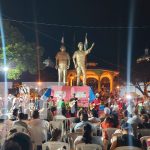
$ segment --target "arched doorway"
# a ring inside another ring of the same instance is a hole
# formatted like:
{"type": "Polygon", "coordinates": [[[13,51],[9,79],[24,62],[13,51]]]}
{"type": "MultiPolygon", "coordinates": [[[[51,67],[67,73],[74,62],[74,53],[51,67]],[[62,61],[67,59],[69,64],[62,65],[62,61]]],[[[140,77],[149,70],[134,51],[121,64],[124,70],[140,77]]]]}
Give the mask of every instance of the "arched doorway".
{"type": "Polygon", "coordinates": [[[86,79],[88,80],[86,81],[88,86],[89,86],[94,90],[92,91],[97,91],[98,89],[98,80],[95,78],[90,77],[86,79]]]}
{"type": "Polygon", "coordinates": [[[103,77],[100,82],[101,88],[102,91],[106,93],[110,93],[111,89],[110,88],[110,81],[108,77],[103,77]]]}

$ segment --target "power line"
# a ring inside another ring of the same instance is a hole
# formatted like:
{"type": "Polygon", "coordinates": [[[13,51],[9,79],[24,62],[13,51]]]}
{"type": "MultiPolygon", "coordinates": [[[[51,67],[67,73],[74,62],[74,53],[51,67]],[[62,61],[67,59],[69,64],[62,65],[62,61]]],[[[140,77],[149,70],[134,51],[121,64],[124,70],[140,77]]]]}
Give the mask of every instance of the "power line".
{"type": "MultiPolygon", "coordinates": [[[[37,32],[43,36],[51,39],[57,42],[57,43],[61,43],[61,41],[57,39],[52,36],[50,36],[50,35],[43,32],[39,31],[39,28],[37,32]]],[[[34,33],[34,28],[31,27],[25,24],[21,23],[18,24],[20,24],[26,28],[32,30],[34,33]]],[[[66,44],[68,47],[72,47],[70,45],[66,44]]]]}
{"type": "MultiPolygon", "coordinates": [[[[10,21],[14,21],[19,23],[23,26],[33,31],[35,30],[31,27],[27,25],[25,25],[30,23],[31,24],[35,24],[35,22],[29,22],[23,21],[19,21],[12,19],[2,19],[5,20],[10,21]]],[[[38,30],[37,32],[42,35],[51,39],[59,43],[61,43],[61,41],[56,39],[56,38],[53,37],[45,33],[38,30]]],[[[115,64],[109,61],[99,58],[99,60],[103,62],[112,66],[117,66],[118,68],[118,64],[115,64]]],[[[69,25],[64,25],[52,24],[40,23],[36,23],[38,24],[45,25],[49,25],[53,26],[54,25],[63,27],[61,26],[67,26],[69,25]]],[[[123,65],[121,66],[120,64],[119,68],[126,69],[123,65]]],[[[133,72],[138,73],[140,72],[136,71],[135,70],[135,69],[132,69],[133,72]]],[[[74,27],[83,27],[83,26],[71,26],[74,27]]],[[[98,28],[106,28],[108,27],[95,27],[98,28]]],[[[67,44],[66,45],[71,48],[71,46],[67,44]]],[[[86,27],[88,28],[95,28],[93,27],[86,27]]],[[[126,29],[131,27],[124,27],[127,28],[126,29]]],[[[114,27],[110,27],[108,28],[113,28],[114,27]]],[[[145,28],[143,27],[139,27],[140,28],[145,28]]],[[[122,27],[119,29],[123,28],[125,28],[123,27],[122,27]]],[[[138,28],[138,27],[134,27],[134,28],[138,28]]],[[[6,15],[5,17],[7,17],[6,15]]],[[[69,27],[71,27],[70,25],[69,27]]],[[[116,26],[115,28],[117,28],[116,26]]],[[[84,26],[85,27],[87,26],[84,26]]]]}
{"type": "MultiPolygon", "coordinates": [[[[37,25],[49,26],[58,27],[74,28],[90,29],[119,29],[117,30],[126,29],[132,29],[130,28],[135,29],[139,29],[150,28],[150,26],[87,26],[73,25],[57,24],[52,24],[41,22],[37,22],[37,25]]],[[[36,23],[32,21],[28,21],[18,20],[5,18],[2,20],[8,21],[20,23],[29,24],[34,24],[36,23]]]]}

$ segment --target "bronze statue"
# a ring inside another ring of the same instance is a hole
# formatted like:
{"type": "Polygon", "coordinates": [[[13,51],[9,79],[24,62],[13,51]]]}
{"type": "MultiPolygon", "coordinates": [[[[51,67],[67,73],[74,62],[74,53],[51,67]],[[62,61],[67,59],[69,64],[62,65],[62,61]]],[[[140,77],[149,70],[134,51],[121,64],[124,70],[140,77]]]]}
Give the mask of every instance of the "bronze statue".
{"type": "Polygon", "coordinates": [[[83,75],[83,85],[86,85],[86,55],[88,55],[91,51],[94,46],[94,42],[92,45],[89,49],[84,51],[83,48],[83,43],[81,42],[79,42],[78,46],[79,50],[75,51],[73,55],[73,59],[74,65],[76,69],[77,73],[77,85],[81,84],[80,83],[80,76],[82,72],[83,75]]]}
{"type": "Polygon", "coordinates": [[[59,84],[61,82],[63,82],[65,85],[66,83],[67,69],[69,69],[70,63],[70,57],[68,53],[66,52],[66,48],[65,46],[61,46],[60,49],[61,50],[57,53],[55,59],[56,57],[56,67],[54,68],[58,69],[58,80],[59,84]]]}

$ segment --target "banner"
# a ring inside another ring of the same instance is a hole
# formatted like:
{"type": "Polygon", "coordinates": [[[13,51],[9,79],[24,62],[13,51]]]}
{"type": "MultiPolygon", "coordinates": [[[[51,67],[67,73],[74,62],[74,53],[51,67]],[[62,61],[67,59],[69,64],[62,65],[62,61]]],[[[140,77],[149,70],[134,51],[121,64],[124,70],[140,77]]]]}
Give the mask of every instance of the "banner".
{"type": "Polygon", "coordinates": [[[56,100],[58,99],[56,98],[63,98],[65,102],[66,101],[69,101],[71,96],[70,93],[71,95],[71,87],[69,86],[52,86],[51,89],[52,89],[51,94],[51,96],[53,96],[55,101],[56,100]]]}
{"type": "Polygon", "coordinates": [[[73,96],[73,94],[75,94],[75,98],[76,97],[79,99],[78,104],[79,107],[88,107],[89,99],[91,97],[91,93],[90,95],[92,89],[88,86],[72,86],[74,87],[66,86],[52,86],[51,89],[51,96],[53,96],[55,101],[56,100],[59,98],[63,98],[65,102],[70,101],[70,100],[73,96]]]}
{"type": "Polygon", "coordinates": [[[75,96],[79,99],[78,104],[79,107],[88,107],[89,100],[89,96],[90,88],[89,86],[73,86],[71,89],[71,94],[72,96],[75,92],[75,96]]]}

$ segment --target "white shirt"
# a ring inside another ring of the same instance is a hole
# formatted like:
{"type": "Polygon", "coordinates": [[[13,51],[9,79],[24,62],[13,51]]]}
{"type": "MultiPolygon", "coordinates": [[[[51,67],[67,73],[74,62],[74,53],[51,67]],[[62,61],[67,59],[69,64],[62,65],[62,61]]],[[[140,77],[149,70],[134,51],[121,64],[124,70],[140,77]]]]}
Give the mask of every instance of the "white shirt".
{"type": "Polygon", "coordinates": [[[49,122],[44,120],[38,119],[34,119],[30,121],[29,126],[29,130],[31,134],[31,140],[37,145],[41,145],[43,141],[47,141],[47,132],[49,128],[49,122]]]}
{"type": "Polygon", "coordinates": [[[128,119],[127,122],[127,123],[132,124],[137,124],[141,123],[141,122],[140,118],[136,115],[134,115],[134,116],[128,119]]]}

